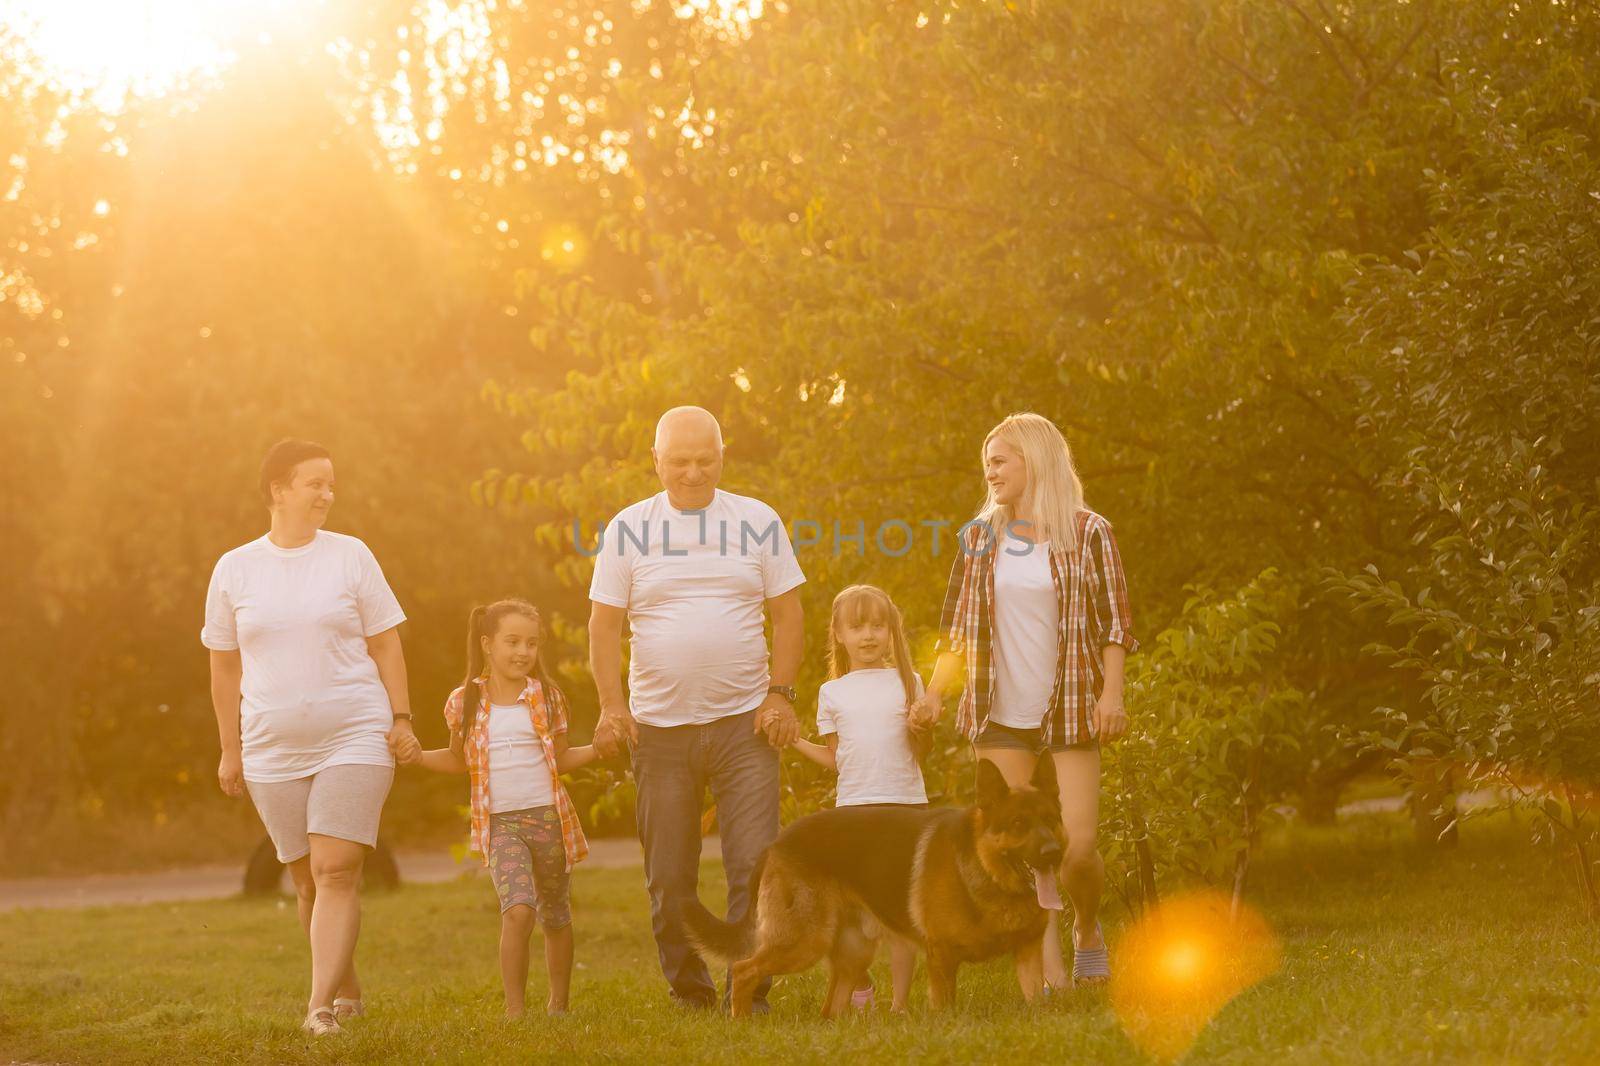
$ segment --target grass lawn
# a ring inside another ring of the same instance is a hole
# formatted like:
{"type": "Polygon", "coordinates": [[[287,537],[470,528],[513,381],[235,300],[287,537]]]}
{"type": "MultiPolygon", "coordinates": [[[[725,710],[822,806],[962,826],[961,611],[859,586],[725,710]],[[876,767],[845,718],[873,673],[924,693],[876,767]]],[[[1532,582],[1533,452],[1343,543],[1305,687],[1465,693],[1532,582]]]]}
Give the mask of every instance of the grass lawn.
{"type": "MultiPolygon", "coordinates": [[[[928,1015],[920,964],[916,1007],[908,1017],[873,1016],[830,1025],[818,1021],[823,971],[785,979],[773,990],[773,1016],[747,1024],[677,1012],[666,1000],[652,945],[640,873],[579,870],[573,888],[579,961],[570,1017],[505,1023],[500,1016],[493,895],[486,883],[410,887],[367,900],[360,960],[371,1013],[342,1038],[313,1044],[297,1032],[309,958],[290,906],[244,900],[0,915],[0,1062],[472,1062],[587,1061],[712,1062],[1144,1062],[1101,994],[1071,993],[1037,1011],[1023,1007],[1008,960],[962,970],[958,1010],[942,1018],[928,1015]]],[[[1299,831],[1271,842],[1258,865],[1251,898],[1282,940],[1282,969],[1224,1006],[1185,1059],[1196,1063],[1465,1062],[1594,1063],[1600,1058],[1600,931],[1581,918],[1568,863],[1525,845],[1517,827],[1493,820],[1468,823],[1458,852],[1418,860],[1400,820],[1366,818],[1327,831],[1299,831]]],[[[1126,915],[1114,909],[1106,918],[1113,956],[1126,915]]],[[[538,945],[529,1005],[543,1001],[538,945]]],[[[882,990],[888,985],[886,956],[874,972],[882,990]]],[[[717,874],[707,866],[708,900],[717,874]]]]}

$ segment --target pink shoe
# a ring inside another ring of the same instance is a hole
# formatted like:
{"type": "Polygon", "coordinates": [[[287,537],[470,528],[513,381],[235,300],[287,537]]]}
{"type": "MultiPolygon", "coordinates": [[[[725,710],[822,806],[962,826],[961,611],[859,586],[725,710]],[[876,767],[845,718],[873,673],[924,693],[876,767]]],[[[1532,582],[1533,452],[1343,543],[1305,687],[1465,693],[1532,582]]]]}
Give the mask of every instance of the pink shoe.
{"type": "Polygon", "coordinates": [[[875,1000],[873,987],[869,986],[864,989],[857,989],[852,992],[851,1004],[854,1009],[866,1011],[872,1008],[875,1000]]]}

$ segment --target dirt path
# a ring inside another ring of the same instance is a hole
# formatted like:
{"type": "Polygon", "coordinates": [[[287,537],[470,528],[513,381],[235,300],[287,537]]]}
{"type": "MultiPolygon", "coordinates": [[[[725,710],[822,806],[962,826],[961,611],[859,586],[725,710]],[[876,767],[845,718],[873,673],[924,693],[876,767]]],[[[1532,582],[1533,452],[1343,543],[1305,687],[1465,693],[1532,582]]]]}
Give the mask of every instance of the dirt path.
{"type": "MultiPolygon", "coordinates": [[[[0,912],[28,908],[68,908],[226,898],[241,892],[244,862],[185,868],[155,873],[0,879],[0,912]]],[[[402,882],[437,883],[460,877],[480,877],[483,868],[477,863],[457,864],[446,851],[402,851],[395,854],[402,882]]],[[[601,868],[625,868],[643,865],[639,844],[631,839],[591,840],[591,853],[584,865],[601,868]]],[[[1351,802],[1339,808],[1341,818],[1404,810],[1404,801],[1397,796],[1351,802]]],[[[1496,802],[1499,797],[1488,791],[1464,793],[1458,799],[1458,809],[1467,810],[1496,802]]],[[[717,838],[706,839],[704,858],[721,856],[717,838]]]]}
{"type": "MultiPolygon", "coordinates": [[[[68,908],[226,898],[241,893],[244,861],[236,863],[191,867],[154,873],[27,878],[0,880],[0,912],[28,908],[68,908]]],[[[401,851],[394,853],[403,883],[438,883],[461,877],[481,877],[483,867],[476,861],[458,865],[446,851],[401,851]]],[[[639,843],[630,839],[591,840],[591,853],[584,865],[601,868],[629,868],[643,864],[639,843]]],[[[707,838],[703,854],[709,858],[720,857],[719,840],[707,838]]]]}

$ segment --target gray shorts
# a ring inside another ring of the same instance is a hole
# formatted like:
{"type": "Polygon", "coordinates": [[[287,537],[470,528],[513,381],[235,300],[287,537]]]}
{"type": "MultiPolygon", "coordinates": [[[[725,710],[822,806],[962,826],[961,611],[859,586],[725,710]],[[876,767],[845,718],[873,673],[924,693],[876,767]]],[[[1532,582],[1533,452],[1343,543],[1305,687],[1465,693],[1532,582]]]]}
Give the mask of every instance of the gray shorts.
{"type": "Polygon", "coordinates": [[[394,777],[393,766],[365,765],[336,765],[304,778],[280,782],[246,782],[246,786],[282,862],[289,863],[306,856],[310,850],[309,834],[317,834],[371,846],[376,844],[381,811],[394,777]]]}

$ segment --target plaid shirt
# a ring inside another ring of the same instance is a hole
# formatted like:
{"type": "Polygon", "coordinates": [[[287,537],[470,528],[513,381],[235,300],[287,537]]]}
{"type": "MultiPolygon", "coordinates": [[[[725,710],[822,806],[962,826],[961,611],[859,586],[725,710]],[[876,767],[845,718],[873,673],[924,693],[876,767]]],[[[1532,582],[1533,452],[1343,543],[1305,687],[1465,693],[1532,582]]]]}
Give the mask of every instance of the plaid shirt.
{"type": "MultiPolygon", "coordinates": [[[[1110,525],[1101,515],[1085,510],[1080,512],[1077,550],[1069,552],[1052,544],[1048,552],[1051,572],[1059,603],[1058,652],[1055,680],[1042,728],[1042,741],[1047,744],[1061,737],[1068,745],[1092,739],[1098,731],[1091,712],[1104,687],[1103,647],[1115,643],[1135,652],[1139,644],[1132,632],[1125,577],[1110,525]]],[[[975,739],[987,722],[993,704],[996,674],[992,654],[994,637],[995,565],[1000,547],[985,526],[969,525],[951,570],[940,626],[940,650],[965,657],[965,685],[956,716],[956,728],[969,739],[975,739]]]]}
{"type": "MultiPolygon", "coordinates": [[[[535,734],[542,742],[546,765],[550,772],[554,804],[560,819],[568,871],[588,854],[588,846],[574,806],[560,779],[556,766],[555,737],[568,731],[566,700],[560,689],[552,685],[547,693],[536,679],[530,676],[518,702],[527,704],[535,734]]],[[[470,779],[471,845],[488,862],[489,825],[491,812],[489,772],[489,702],[484,684],[489,679],[487,673],[480,678],[480,706],[463,746],[470,779]]],[[[443,710],[444,716],[453,736],[460,732],[465,686],[459,686],[449,695],[443,710]]]]}

